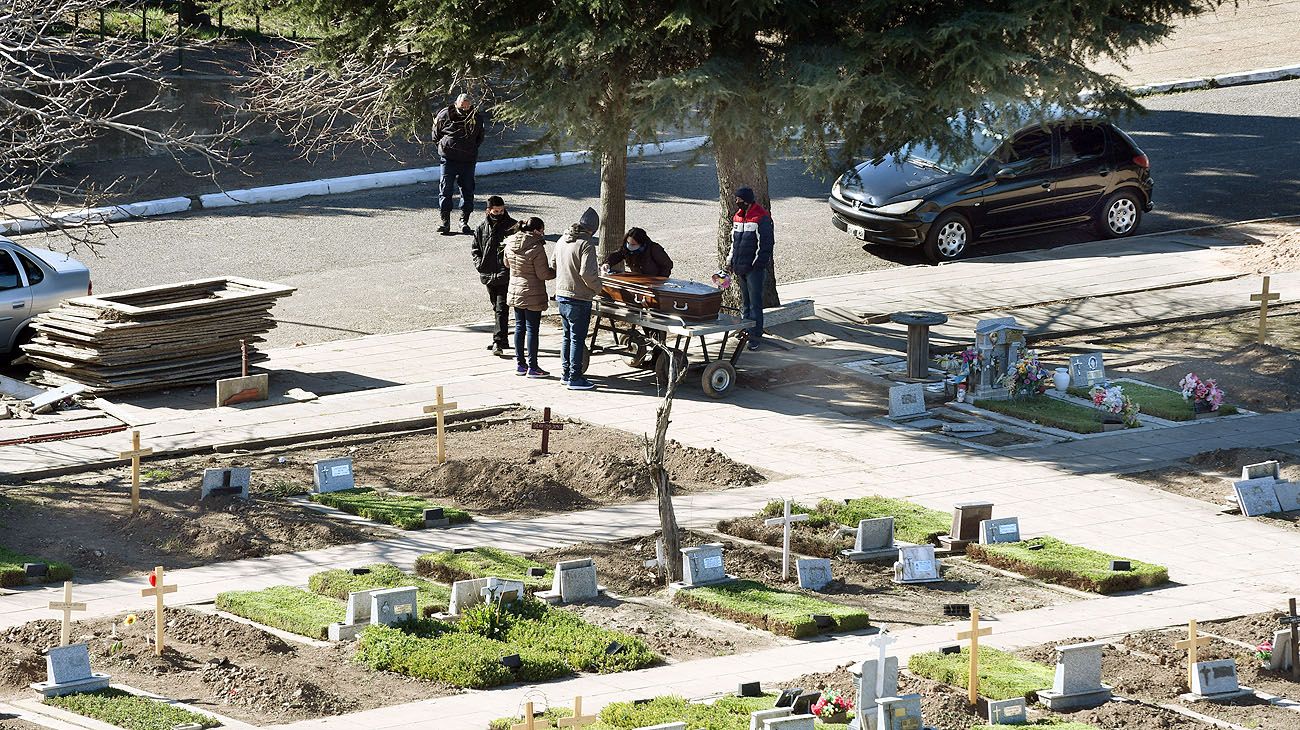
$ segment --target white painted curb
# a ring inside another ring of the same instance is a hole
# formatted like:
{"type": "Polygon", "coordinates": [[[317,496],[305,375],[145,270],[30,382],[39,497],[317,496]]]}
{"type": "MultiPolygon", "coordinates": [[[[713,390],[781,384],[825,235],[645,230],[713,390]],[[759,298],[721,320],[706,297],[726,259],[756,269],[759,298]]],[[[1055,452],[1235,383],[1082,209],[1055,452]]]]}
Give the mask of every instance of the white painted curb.
{"type": "Polygon", "coordinates": [[[1280,67],[1225,74],[1213,77],[1185,79],[1133,87],[1131,92],[1140,96],[1180,91],[1233,86],[1300,78],[1300,64],[1280,67]]]}
{"type": "MultiPolygon", "coordinates": [[[[191,198],[180,197],[57,213],[51,216],[55,221],[73,224],[111,222],[202,209],[287,201],[312,196],[346,193],[364,190],[397,187],[438,180],[441,175],[441,165],[422,168],[356,175],[229,191],[198,196],[198,207],[191,198]]],[[[582,164],[592,159],[588,150],[483,161],[476,165],[476,175],[488,175],[582,164]]],[[[634,157],[649,157],[698,149],[708,142],[709,137],[697,136],[658,143],[628,146],[628,155],[634,157]]],[[[0,234],[17,234],[37,232],[53,226],[38,218],[0,219],[0,234]]]]}

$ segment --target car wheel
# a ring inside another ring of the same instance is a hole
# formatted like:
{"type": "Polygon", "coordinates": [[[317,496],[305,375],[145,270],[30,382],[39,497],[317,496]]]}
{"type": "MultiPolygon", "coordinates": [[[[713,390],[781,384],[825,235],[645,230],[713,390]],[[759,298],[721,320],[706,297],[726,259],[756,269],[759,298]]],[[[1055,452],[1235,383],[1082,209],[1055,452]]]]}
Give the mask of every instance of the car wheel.
{"type": "Polygon", "coordinates": [[[1119,238],[1131,235],[1136,231],[1141,221],[1142,213],[1141,201],[1136,193],[1126,190],[1120,190],[1108,197],[1100,209],[1096,222],[1097,233],[1104,238],[1119,238]]]}
{"type": "Polygon", "coordinates": [[[930,228],[923,246],[924,255],[933,263],[956,260],[964,254],[972,241],[972,230],[970,224],[961,215],[954,213],[945,213],[938,218],[930,228]]]}

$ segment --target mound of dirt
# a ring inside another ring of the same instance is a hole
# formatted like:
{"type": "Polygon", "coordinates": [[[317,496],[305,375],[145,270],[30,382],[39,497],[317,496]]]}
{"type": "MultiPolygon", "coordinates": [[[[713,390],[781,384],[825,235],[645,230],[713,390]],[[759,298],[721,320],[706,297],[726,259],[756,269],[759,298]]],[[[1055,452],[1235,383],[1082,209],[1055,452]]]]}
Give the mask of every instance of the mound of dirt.
{"type": "Polygon", "coordinates": [[[1229,402],[1243,405],[1251,410],[1266,412],[1288,411],[1300,407],[1300,353],[1274,345],[1253,343],[1229,349],[1214,358],[1202,357],[1187,357],[1174,365],[1143,372],[1136,377],[1166,388],[1177,389],[1179,381],[1189,372],[1194,372],[1203,379],[1214,379],[1225,391],[1229,402]]]}
{"type": "MultiPolygon", "coordinates": [[[[1282,478],[1293,481],[1300,480],[1300,464],[1296,453],[1279,449],[1255,448],[1231,448],[1202,452],[1174,465],[1153,470],[1123,475],[1123,478],[1150,486],[1154,488],[1222,506],[1227,505],[1233,492],[1232,483],[1240,477],[1243,466],[1274,460],[1282,462],[1282,478]]],[[[1281,526],[1292,526],[1300,528],[1300,513],[1291,512],[1272,515],[1260,518],[1281,526]]]]}
{"type": "Polygon", "coordinates": [[[1300,271],[1300,228],[1297,228],[1266,243],[1245,247],[1241,254],[1242,262],[1254,273],[1270,273],[1300,271]]]}

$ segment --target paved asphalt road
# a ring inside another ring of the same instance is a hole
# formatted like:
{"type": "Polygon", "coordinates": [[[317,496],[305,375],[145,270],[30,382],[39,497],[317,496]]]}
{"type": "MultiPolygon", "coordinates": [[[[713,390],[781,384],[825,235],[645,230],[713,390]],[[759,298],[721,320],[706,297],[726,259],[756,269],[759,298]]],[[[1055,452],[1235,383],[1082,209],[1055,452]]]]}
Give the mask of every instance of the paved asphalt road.
{"type": "MultiPolygon", "coordinates": [[[[300,287],[298,293],[277,307],[281,325],[270,339],[278,346],[487,319],[487,300],[469,261],[469,236],[438,237],[433,186],[418,186],[177,216],[122,225],[97,258],[87,257],[99,292],[226,274],[279,281],[300,287]]],[[[1143,222],[1143,233],[1300,212],[1300,80],[1161,96],[1146,101],[1149,113],[1123,123],[1153,160],[1157,209],[1143,222]]],[[[677,275],[705,279],[715,268],[716,179],[710,159],[660,158],[635,164],[629,174],[629,225],[640,225],[668,247],[678,264],[677,275]]],[[[797,159],[773,163],[770,173],[780,278],[793,280],[920,262],[918,254],[901,250],[866,251],[831,225],[825,199],[832,181],[806,174],[797,159]]],[[[541,215],[555,234],[598,198],[598,178],[589,166],[479,178],[479,195],[502,194],[516,215],[541,215]]],[[[1090,232],[1079,230],[987,245],[982,254],[1048,247],[1090,240],[1090,232]]],[[[26,245],[42,245],[43,235],[23,237],[26,245]]]]}

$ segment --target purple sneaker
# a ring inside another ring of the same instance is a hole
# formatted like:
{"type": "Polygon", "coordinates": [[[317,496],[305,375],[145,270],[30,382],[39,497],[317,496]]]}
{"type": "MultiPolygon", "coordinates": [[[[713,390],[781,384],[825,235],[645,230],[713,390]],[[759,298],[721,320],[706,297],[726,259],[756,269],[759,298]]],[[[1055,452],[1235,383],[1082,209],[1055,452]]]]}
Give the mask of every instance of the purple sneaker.
{"type": "Polygon", "coordinates": [[[529,374],[529,369],[524,365],[517,365],[516,372],[516,376],[524,376],[529,374]]]}
{"type": "Polygon", "coordinates": [[[542,378],[550,377],[550,373],[538,367],[527,368],[527,377],[531,379],[542,378]]]}

